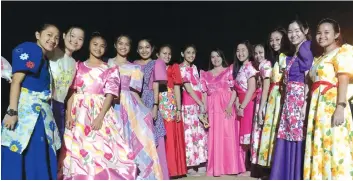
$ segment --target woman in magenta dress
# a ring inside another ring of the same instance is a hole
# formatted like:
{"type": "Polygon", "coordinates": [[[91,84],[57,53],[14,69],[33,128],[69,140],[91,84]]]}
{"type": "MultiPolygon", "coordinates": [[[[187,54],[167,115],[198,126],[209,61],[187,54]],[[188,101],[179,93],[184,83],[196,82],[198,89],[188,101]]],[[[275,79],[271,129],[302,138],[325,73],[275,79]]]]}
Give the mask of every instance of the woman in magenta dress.
{"type": "Polygon", "coordinates": [[[120,80],[119,71],[117,67],[109,69],[107,64],[102,61],[101,58],[105,51],[106,43],[104,39],[99,35],[93,35],[90,41],[90,55],[88,60],[84,62],[78,62],[76,68],[76,74],[71,87],[75,92],[69,99],[67,104],[66,127],[64,138],[66,149],[64,149],[63,172],[64,179],[69,180],[75,179],[82,180],[130,180],[136,178],[136,165],[131,157],[131,151],[124,137],[123,124],[119,119],[111,106],[114,96],[119,96],[120,88],[120,80]]]}
{"type": "Polygon", "coordinates": [[[188,174],[196,176],[200,173],[206,173],[206,168],[205,164],[207,160],[207,134],[205,128],[199,119],[199,113],[205,113],[205,106],[202,101],[201,86],[199,74],[197,68],[193,63],[195,59],[196,55],[196,48],[192,45],[187,45],[181,53],[183,58],[183,62],[179,65],[183,81],[182,104],[182,119],[184,123],[185,134],[186,152],[186,160],[188,168],[188,174]]]}
{"type": "MultiPolygon", "coordinates": [[[[252,47],[248,41],[243,42],[238,44],[236,48],[236,54],[234,63],[233,68],[233,76],[235,80],[235,89],[237,93],[237,98],[236,103],[238,120],[240,121],[240,144],[242,145],[243,155],[246,165],[250,159],[246,159],[250,148],[253,117],[254,111],[255,99],[257,95],[256,90],[256,78],[257,70],[253,66],[251,61],[252,59],[252,47]]],[[[248,171],[245,175],[249,175],[248,171]]]]}
{"type": "Polygon", "coordinates": [[[292,44],[296,49],[294,56],[288,56],[286,59],[286,68],[284,72],[284,89],[285,87],[284,103],[282,110],[277,137],[272,168],[270,178],[272,180],[299,180],[303,179],[303,167],[305,136],[305,130],[304,123],[306,115],[307,96],[309,91],[306,79],[307,74],[312,65],[313,59],[313,55],[311,51],[311,44],[308,25],[304,22],[298,20],[294,20],[289,24],[288,33],[288,37],[292,44]]]}
{"type": "Polygon", "coordinates": [[[157,57],[165,62],[167,66],[167,91],[161,92],[159,100],[159,109],[163,118],[166,131],[166,154],[169,173],[169,176],[174,177],[186,175],[187,171],[184,132],[184,127],[183,123],[181,119],[181,93],[180,89],[182,84],[182,80],[179,65],[171,61],[172,54],[170,45],[165,45],[160,47],[157,57]]]}
{"type": "Polygon", "coordinates": [[[167,162],[165,147],[165,137],[166,133],[162,117],[158,109],[159,103],[159,93],[160,85],[165,84],[167,80],[166,66],[163,60],[152,60],[151,56],[154,50],[154,48],[150,40],[143,39],[138,42],[138,52],[142,60],[135,60],[134,63],[142,67],[142,71],[144,75],[144,80],[142,90],[142,99],[146,107],[151,108],[154,125],[153,129],[155,141],[157,145],[157,150],[160,164],[161,164],[163,175],[163,180],[168,180],[169,176],[167,162]]]}
{"type": "Polygon", "coordinates": [[[234,84],[232,75],[233,67],[227,67],[227,63],[224,55],[222,51],[218,49],[211,51],[210,64],[210,70],[206,72],[201,70],[200,73],[200,79],[202,87],[203,97],[203,101],[207,108],[207,112],[210,126],[208,134],[208,153],[207,172],[207,176],[219,176],[229,174],[238,174],[246,171],[244,162],[240,152],[241,150],[239,142],[239,122],[236,118],[234,102],[236,98],[236,93],[234,89],[234,84]]]}
{"type": "Polygon", "coordinates": [[[120,74],[121,86],[120,94],[119,98],[115,99],[113,105],[119,119],[123,122],[124,126],[123,128],[125,137],[132,151],[132,157],[138,166],[138,175],[137,180],[161,180],[163,175],[160,165],[153,132],[152,114],[149,108],[144,105],[139,94],[141,92],[143,80],[143,74],[140,66],[130,63],[127,58],[131,48],[131,39],[125,35],[121,35],[115,39],[117,40],[114,45],[117,51],[116,57],[108,59],[108,66],[113,67],[118,66],[120,74]]]}

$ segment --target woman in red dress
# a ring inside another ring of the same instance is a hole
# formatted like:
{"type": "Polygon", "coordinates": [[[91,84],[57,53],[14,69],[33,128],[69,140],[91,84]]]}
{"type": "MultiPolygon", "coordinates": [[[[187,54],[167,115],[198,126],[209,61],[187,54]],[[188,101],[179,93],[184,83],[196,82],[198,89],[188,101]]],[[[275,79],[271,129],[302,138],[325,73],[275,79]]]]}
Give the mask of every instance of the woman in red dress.
{"type": "Polygon", "coordinates": [[[165,127],[166,131],[166,154],[168,166],[169,174],[170,177],[173,177],[186,175],[187,171],[186,160],[185,146],[184,133],[184,128],[183,123],[181,120],[181,97],[180,88],[182,81],[179,65],[171,63],[171,47],[168,45],[163,45],[157,53],[157,57],[165,62],[167,66],[167,90],[160,93],[159,102],[159,109],[164,120],[165,127]]]}

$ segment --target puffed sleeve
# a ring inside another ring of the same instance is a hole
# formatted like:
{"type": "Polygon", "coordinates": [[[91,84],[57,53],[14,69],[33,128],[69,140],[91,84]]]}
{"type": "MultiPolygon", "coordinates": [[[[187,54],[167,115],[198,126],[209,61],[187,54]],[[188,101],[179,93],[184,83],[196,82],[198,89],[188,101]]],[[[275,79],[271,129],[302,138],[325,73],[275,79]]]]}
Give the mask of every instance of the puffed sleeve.
{"type": "Polygon", "coordinates": [[[181,64],[180,69],[181,75],[183,83],[190,83],[191,81],[191,75],[190,71],[188,71],[187,67],[182,65],[181,64]]]}
{"type": "Polygon", "coordinates": [[[43,57],[42,49],[35,43],[30,42],[26,42],[17,46],[12,52],[12,72],[15,73],[19,71],[23,71],[33,73],[35,74],[39,72],[41,64],[43,57]]]}
{"type": "Polygon", "coordinates": [[[314,57],[311,50],[311,41],[305,41],[300,47],[298,52],[299,64],[299,69],[302,73],[303,72],[310,70],[311,67],[313,62],[314,57]]]}
{"type": "Polygon", "coordinates": [[[118,66],[112,67],[105,71],[106,77],[105,85],[103,89],[103,92],[106,94],[112,94],[118,97],[120,93],[120,75],[119,71],[118,66]]]}
{"type": "Polygon", "coordinates": [[[163,60],[159,60],[159,59],[155,61],[154,70],[154,81],[167,81],[167,77],[166,66],[165,62],[163,60]]]}
{"type": "Polygon", "coordinates": [[[11,81],[12,73],[12,67],[10,63],[3,57],[1,57],[1,77],[7,80],[7,81],[11,81]]]}
{"type": "Polygon", "coordinates": [[[182,83],[182,79],[180,69],[178,64],[173,64],[172,67],[172,77],[173,81],[172,79],[174,85],[181,85],[182,83]]]}
{"type": "Polygon", "coordinates": [[[201,90],[203,92],[207,92],[207,86],[206,75],[208,73],[202,70],[200,72],[200,76],[201,90]]]}
{"type": "Polygon", "coordinates": [[[73,78],[72,85],[71,83],[70,89],[72,89],[76,90],[79,85],[83,84],[83,82],[79,77],[79,70],[78,72],[80,65],[83,63],[79,61],[78,60],[75,64],[75,74],[73,78]]]}
{"type": "Polygon", "coordinates": [[[259,72],[252,66],[253,65],[249,63],[246,68],[245,71],[246,79],[248,79],[254,76],[257,76],[255,75],[259,72]]]}
{"type": "Polygon", "coordinates": [[[271,77],[272,69],[271,62],[266,60],[266,61],[260,68],[260,75],[263,79],[271,77]]]}
{"type": "Polygon", "coordinates": [[[137,65],[136,64],[133,70],[132,69],[130,84],[130,88],[131,88],[139,92],[141,92],[143,81],[143,72],[141,71],[141,67],[137,65]]]}
{"type": "Polygon", "coordinates": [[[286,58],[287,56],[283,53],[282,52],[279,56],[279,62],[278,60],[279,65],[278,63],[280,70],[282,69],[285,69],[286,67],[286,58]]]}
{"type": "Polygon", "coordinates": [[[353,77],[353,46],[348,44],[343,44],[345,45],[342,45],[337,54],[335,59],[333,59],[333,64],[337,73],[345,73],[349,74],[350,77],[353,77]]]}

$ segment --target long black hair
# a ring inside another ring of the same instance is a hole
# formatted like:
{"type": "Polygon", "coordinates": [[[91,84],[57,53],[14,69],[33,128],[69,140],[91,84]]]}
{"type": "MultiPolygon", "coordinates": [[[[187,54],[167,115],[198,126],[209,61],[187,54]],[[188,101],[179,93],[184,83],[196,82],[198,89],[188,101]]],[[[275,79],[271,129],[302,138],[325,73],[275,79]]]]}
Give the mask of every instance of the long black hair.
{"type": "Polygon", "coordinates": [[[269,33],[266,48],[266,53],[269,61],[271,61],[272,67],[273,67],[278,60],[281,53],[283,53],[288,56],[292,56],[294,53],[295,49],[293,45],[291,44],[287,35],[287,32],[283,27],[279,26],[269,33]],[[277,32],[281,34],[282,35],[281,44],[279,51],[274,51],[271,46],[270,44],[270,40],[272,33],[277,32]]]}
{"type": "Polygon", "coordinates": [[[240,69],[243,64],[243,62],[241,62],[238,58],[236,54],[237,50],[237,47],[241,44],[245,45],[248,51],[248,57],[249,61],[252,61],[253,59],[253,50],[252,46],[248,40],[244,40],[246,41],[243,41],[237,44],[237,46],[235,48],[234,56],[233,73],[233,78],[235,79],[240,69]]]}

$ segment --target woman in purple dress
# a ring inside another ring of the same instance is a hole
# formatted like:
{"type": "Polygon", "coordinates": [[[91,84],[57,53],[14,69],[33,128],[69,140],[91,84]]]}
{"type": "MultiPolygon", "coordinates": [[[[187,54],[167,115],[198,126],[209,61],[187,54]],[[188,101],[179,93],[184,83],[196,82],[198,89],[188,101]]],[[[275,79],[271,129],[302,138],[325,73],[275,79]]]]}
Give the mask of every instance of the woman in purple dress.
{"type": "Polygon", "coordinates": [[[160,85],[163,85],[167,83],[166,65],[163,60],[153,60],[151,58],[154,48],[149,40],[145,39],[141,39],[138,44],[138,52],[142,60],[137,60],[133,63],[140,65],[142,69],[144,76],[142,92],[142,99],[144,103],[148,108],[152,109],[152,113],[154,125],[153,129],[155,141],[157,145],[157,151],[163,174],[163,180],[168,180],[169,178],[166,155],[165,146],[165,139],[166,131],[164,125],[163,118],[158,110],[159,100],[159,93],[160,85]]]}
{"type": "Polygon", "coordinates": [[[305,137],[304,136],[305,130],[304,123],[306,112],[308,89],[306,77],[312,65],[313,59],[313,55],[310,49],[311,45],[309,30],[308,25],[304,22],[298,20],[294,20],[289,24],[288,33],[288,37],[293,45],[295,46],[296,50],[293,56],[288,56],[286,59],[286,68],[284,71],[284,87],[285,91],[284,100],[277,137],[276,145],[272,169],[270,179],[273,180],[301,180],[303,177],[303,166],[305,137]]]}

